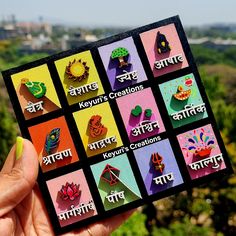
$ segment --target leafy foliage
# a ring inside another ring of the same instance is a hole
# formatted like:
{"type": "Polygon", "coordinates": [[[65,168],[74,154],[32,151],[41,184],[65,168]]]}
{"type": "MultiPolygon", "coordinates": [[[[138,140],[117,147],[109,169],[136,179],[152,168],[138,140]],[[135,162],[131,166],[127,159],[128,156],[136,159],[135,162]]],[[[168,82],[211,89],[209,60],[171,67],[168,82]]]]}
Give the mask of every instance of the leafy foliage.
{"type": "Polygon", "coordinates": [[[190,27],[187,29],[186,30],[187,35],[191,38],[200,38],[207,37],[211,39],[221,38],[224,39],[236,39],[236,34],[234,29],[233,31],[233,27],[227,26],[229,27],[217,25],[216,26],[212,25],[213,26],[203,27],[205,28],[199,27],[190,27]]]}
{"type": "Polygon", "coordinates": [[[236,53],[236,49],[235,47],[221,48],[214,48],[214,46],[212,45],[191,45],[191,49],[194,56],[197,64],[200,65],[205,65],[222,64],[229,65],[235,67],[236,67],[236,56],[235,51],[236,53]]]}
{"type": "MultiPolygon", "coordinates": [[[[9,101],[9,97],[5,88],[2,76],[0,76],[0,151],[1,149],[0,156],[0,169],[3,164],[8,153],[11,147],[14,143],[16,137],[19,132],[16,120],[14,115],[9,101]]],[[[39,59],[39,58],[47,56],[46,54],[22,55],[20,54],[19,47],[20,42],[16,40],[11,41],[0,41],[0,69],[1,71],[30,62],[31,61],[39,59]]]]}
{"type": "Polygon", "coordinates": [[[148,235],[148,232],[146,228],[145,227],[144,222],[146,218],[146,215],[143,214],[139,211],[137,211],[130,217],[128,221],[126,221],[122,226],[121,224],[120,228],[113,233],[112,232],[112,236],[128,236],[141,235],[143,236],[148,235]]]}
{"type": "Polygon", "coordinates": [[[27,63],[47,56],[47,54],[45,53],[38,53],[26,55],[22,55],[20,49],[19,50],[20,41],[16,40],[11,40],[13,41],[0,41],[0,69],[1,71],[27,63]]]}
{"type": "Polygon", "coordinates": [[[183,220],[183,222],[175,222],[171,224],[169,228],[165,228],[161,227],[159,228],[155,228],[152,233],[152,235],[171,236],[175,235],[176,236],[200,236],[198,235],[204,236],[208,236],[212,235],[213,231],[211,228],[207,227],[198,226],[194,224],[191,223],[188,217],[184,217],[183,220]]]}
{"type": "Polygon", "coordinates": [[[0,169],[3,164],[8,153],[10,148],[14,142],[16,137],[17,131],[15,120],[11,114],[8,109],[6,100],[2,98],[0,98],[0,151],[1,149],[0,156],[0,169]]]}

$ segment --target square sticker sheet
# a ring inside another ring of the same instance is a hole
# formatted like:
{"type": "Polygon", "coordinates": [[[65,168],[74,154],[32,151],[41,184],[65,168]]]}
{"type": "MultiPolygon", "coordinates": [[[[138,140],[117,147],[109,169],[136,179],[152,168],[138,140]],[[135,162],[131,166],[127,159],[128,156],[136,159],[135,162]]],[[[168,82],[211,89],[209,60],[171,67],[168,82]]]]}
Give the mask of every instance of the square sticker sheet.
{"type": "Polygon", "coordinates": [[[3,72],[4,78],[23,136],[31,140],[36,148],[40,168],[38,181],[55,233],[60,234],[91,223],[176,193],[231,173],[232,169],[204,89],[179,18],[178,16],[158,22],[72,50],[55,55],[3,72]]]}

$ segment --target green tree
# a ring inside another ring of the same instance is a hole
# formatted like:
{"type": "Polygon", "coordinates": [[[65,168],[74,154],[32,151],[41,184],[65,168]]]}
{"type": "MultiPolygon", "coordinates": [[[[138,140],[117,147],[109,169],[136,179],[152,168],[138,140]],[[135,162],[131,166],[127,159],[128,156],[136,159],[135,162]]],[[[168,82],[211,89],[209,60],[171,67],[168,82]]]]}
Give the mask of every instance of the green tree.
{"type": "Polygon", "coordinates": [[[113,233],[112,232],[112,236],[136,236],[134,235],[147,236],[148,234],[148,232],[145,226],[144,222],[146,218],[146,215],[143,214],[139,211],[137,211],[130,217],[128,221],[127,221],[122,225],[113,233]]]}
{"type": "MultiPolygon", "coordinates": [[[[15,140],[18,130],[15,118],[14,118],[9,99],[2,77],[0,75],[0,93],[1,91],[0,98],[0,151],[1,149],[0,158],[0,169],[3,164],[8,153],[15,140]]],[[[44,53],[39,53],[31,55],[21,55],[19,50],[20,40],[13,40],[11,41],[0,41],[0,71],[8,69],[12,67],[18,66],[38,59],[48,55],[44,53]]]]}

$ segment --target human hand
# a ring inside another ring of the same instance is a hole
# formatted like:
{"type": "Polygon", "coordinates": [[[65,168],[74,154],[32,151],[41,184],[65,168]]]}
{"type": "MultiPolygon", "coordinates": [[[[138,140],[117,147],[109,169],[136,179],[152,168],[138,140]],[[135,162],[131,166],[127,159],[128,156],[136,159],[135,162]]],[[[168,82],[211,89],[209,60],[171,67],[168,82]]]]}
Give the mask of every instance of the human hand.
{"type": "MultiPolygon", "coordinates": [[[[38,161],[37,154],[34,147],[31,142],[18,136],[17,143],[12,148],[0,173],[0,235],[40,235],[54,235],[52,227],[50,223],[44,203],[36,181],[38,173],[38,161]]],[[[134,211],[129,211],[83,228],[82,228],[63,235],[68,236],[77,235],[86,236],[102,236],[109,235],[125,221],[134,211]]]]}

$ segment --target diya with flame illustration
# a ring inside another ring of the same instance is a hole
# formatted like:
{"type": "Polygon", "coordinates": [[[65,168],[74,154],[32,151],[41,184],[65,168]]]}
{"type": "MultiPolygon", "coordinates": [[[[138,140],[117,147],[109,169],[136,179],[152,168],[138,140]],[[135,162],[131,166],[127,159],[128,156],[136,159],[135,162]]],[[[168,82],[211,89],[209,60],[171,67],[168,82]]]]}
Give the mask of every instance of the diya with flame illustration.
{"type": "Polygon", "coordinates": [[[190,96],[191,94],[191,89],[186,90],[185,91],[181,85],[179,87],[178,85],[177,92],[178,93],[173,94],[173,97],[178,100],[181,101],[187,100],[190,96]]]}

